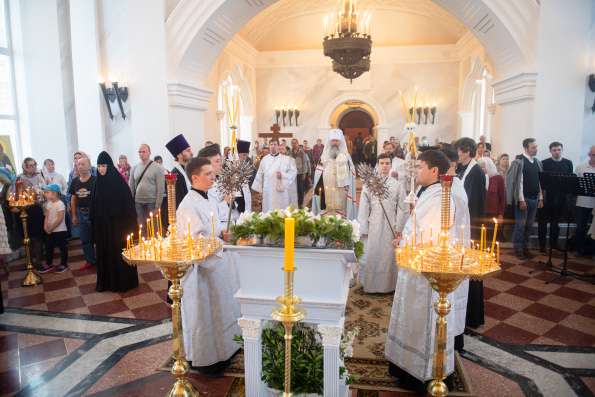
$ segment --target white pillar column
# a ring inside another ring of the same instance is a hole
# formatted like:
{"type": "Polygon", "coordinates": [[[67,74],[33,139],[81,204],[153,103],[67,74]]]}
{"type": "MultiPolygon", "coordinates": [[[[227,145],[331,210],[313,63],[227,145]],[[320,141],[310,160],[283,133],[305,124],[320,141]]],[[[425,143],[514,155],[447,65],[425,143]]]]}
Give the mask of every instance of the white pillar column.
{"type": "Polygon", "coordinates": [[[473,138],[473,126],[474,128],[473,112],[458,112],[459,120],[459,127],[460,129],[457,138],[468,137],[473,138]]]}
{"type": "Polygon", "coordinates": [[[535,90],[537,75],[536,73],[521,73],[494,83],[493,87],[495,91],[495,103],[498,107],[497,111],[494,116],[494,126],[492,140],[492,153],[496,155],[507,153],[512,157],[522,152],[522,139],[529,137],[534,137],[533,123],[535,90]]]}
{"type": "Polygon", "coordinates": [[[262,329],[261,324],[261,320],[257,319],[250,319],[243,317],[237,321],[242,330],[242,334],[244,342],[244,357],[245,379],[245,384],[246,396],[254,397],[258,397],[262,396],[261,378],[262,358],[261,335],[262,329]]]}
{"type": "Polygon", "coordinates": [[[341,363],[340,354],[340,344],[343,327],[338,325],[319,325],[318,329],[322,336],[322,342],[324,351],[324,355],[323,359],[324,363],[324,397],[333,397],[340,396],[341,386],[340,388],[339,368],[341,363]]]}
{"type": "Polygon", "coordinates": [[[101,111],[101,92],[98,85],[98,79],[100,74],[99,65],[99,56],[97,14],[96,0],[79,0],[70,2],[71,39],[73,66],[74,94],[76,113],[78,144],[79,148],[90,155],[91,159],[95,159],[100,151],[105,148],[104,135],[104,126],[101,111]]]}

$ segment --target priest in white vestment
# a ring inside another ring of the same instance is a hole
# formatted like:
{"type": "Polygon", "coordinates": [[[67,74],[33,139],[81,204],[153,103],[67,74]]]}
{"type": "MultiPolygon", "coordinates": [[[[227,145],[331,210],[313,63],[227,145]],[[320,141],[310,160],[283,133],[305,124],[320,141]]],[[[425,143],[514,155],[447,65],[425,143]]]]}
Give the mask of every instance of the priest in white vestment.
{"type": "Polygon", "coordinates": [[[358,221],[360,225],[360,232],[365,245],[364,256],[360,261],[359,280],[365,293],[386,293],[394,291],[397,279],[397,269],[395,265],[395,259],[394,248],[392,240],[397,237],[392,234],[400,234],[408,217],[409,208],[405,201],[407,193],[402,182],[398,182],[395,178],[390,177],[391,167],[391,160],[389,154],[381,154],[378,158],[378,169],[380,174],[385,177],[385,182],[388,188],[388,197],[382,200],[382,207],[379,199],[371,194],[367,187],[363,186],[358,213],[358,221]]]}
{"type": "MultiPolygon", "coordinates": [[[[288,188],[290,200],[289,198],[289,205],[296,209],[299,208],[299,204],[297,188],[297,176],[288,188]]],[[[280,154],[288,156],[292,162],[293,167],[297,168],[295,158],[287,155],[287,147],[283,145],[279,145],[279,150],[280,154]]]]}
{"type": "MultiPolygon", "coordinates": [[[[435,344],[435,325],[436,315],[433,305],[439,295],[433,291],[425,277],[409,269],[399,268],[389,327],[385,349],[385,356],[390,361],[389,372],[403,381],[404,385],[423,391],[425,382],[432,379],[432,368],[435,344]]],[[[431,228],[435,239],[440,229],[442,189],[439,180],[439,175],[448,172],[450,162],[442,152],[435,150],[427,150],[419,155],[418,162],[417,183],[421,186],[418,192],[418,200],[415,207],[416,239],[420,241],[422,229],[427,240],[431,228]]],[[[454,370],[454,340],[457,330],[457,326],[448,326],[445,362],[445,374],[451,374],[454,370]]],[[[456,238],[455,219],[454,215],[456,206],[455,201],[451,195],[450,238],[456,238]]],[[[411,216],[404,227],[403,238],[411,237],[413,233],[413,216],[411,216]]],[[[447,317],[447,323],[453,325],[457,316],[456,304],[447,317]]],[[[456,289],[448,298],[451,303],[455,301],[456,289]]]]}
{"type": "Polygon", "coordinates": [[[258,170],[251,189],[262,194],[262,212],[267,212],[277,209],[284,209],[288,207],[290,203],[290,186],[295,183],[297,175],[297,170],[294,163],[290,157],[279,153],[279,144],[277,140],[271,140],[269,143],[270,154],[266,155],[260,162],[258,170]]]}
{"type": "Polygon", "coordinates": [[[332,129],[329,132],[320,161],[316,167],[313,184],[314,184],[314,190],[312,202],[312,210],[316,215],[323,211],[330,213],[337,213],[351,219],[355,219],[357,215],[355,184],[356,171],[347,147],[343,133],[340,129],[332,129]]]}
{"type": "MultiPolygon", "coordinates": [[[[203,373],[211,375],[221,373],[239,347],[233,339],[240,331],[237,321],[240,316],[240,307],[233,297],[239,287],[235,269],[232,263],[222,251],[204,261],[193,265],[182,280],[183,295],[181,305],[184,342],[188,360],[203,373]]],[[[212,233],[212,221],[217,204],[207,193],[215,178],[212,168],[208,159],[198,157],[192,159],[186,167],[192,187],[177,209],[177,230],[182,237],[187,231],[189,221],[192,235],[209,237],[212,233]]],[[[221,224],[215,221],[215,234],[226,237],[221,224]]]]}

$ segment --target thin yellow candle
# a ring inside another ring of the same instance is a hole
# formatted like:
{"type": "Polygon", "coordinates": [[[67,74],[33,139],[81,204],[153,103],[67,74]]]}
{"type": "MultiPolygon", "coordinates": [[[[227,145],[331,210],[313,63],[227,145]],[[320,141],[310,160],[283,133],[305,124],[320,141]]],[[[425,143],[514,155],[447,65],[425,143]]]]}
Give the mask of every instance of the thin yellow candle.
{"type": "Polygon", "coordinates": [[[483,223],[481,227],[480,240],[480,245],[479,249],[482,250],[484,249],[485,245],[485,230],[486,232],[485,226],[483,223]]]}
{"type": "Polygon", "coordinates": [[[294,272],[294,240],[295,218],[289,217],[285,219],[285,245],[284,268],[285,272],[294,272]]]}
{"type": "Polygon", "coordinates": [[[496,246],[497,250],[496,259],[497,264],[501,263],[500,262],[500,246],[499,242],[496,242],[496,246]]]}
{"type": "Polygon", "coordinates": [[[142,249],[142,224],[139,224],[139,245],[142,249]]]}
{"type": "Polygon", "coordinates": [[[214,216],[213,212],[210,213],[211,217],[212,233],[212,238],[213,238],[217,237],[215,235],[215,225],[214,216]]]}
{"type": "Polygon", "coordinates": [[[148,217],[146,221],[147,225],[147,239],[148,241],[151,237],[151,229],[150,220],[148,217]]]}
{"type": "Polygon", "coordinates": [[[127,236],[126,246],[126,250],[128,250],[130,245],[130,235],[127,236]]]}
{"type": "Polygon", "coordinates": [[[463,247],[465,246],[464,241],[464,225],[461,225],[460,230],[460,241],[461,247],[463,247]]]}
{"type": "Polygon", "coordinates": [[[158,224],[159,236],[161,237],[163,236],[162,227],[161,209],[158,209],[158,224]]]}
{"type": "Polygon", "coordinates": [[[153,216],[153,212],[150,212],[150,218],[149,216],[150,221],[151,231],[151,236],[149,237],[154,237],[155,233],[154,227],[153,216]]]}
{"type": "Polygon", "coordinates": [[[493,236],[491,247],[491,251],[493,254],[495,246],[496,242],[496,238],[498,230],[498,222],[496,218],[493,218],[494,223],[494,227],[493,236]]]}

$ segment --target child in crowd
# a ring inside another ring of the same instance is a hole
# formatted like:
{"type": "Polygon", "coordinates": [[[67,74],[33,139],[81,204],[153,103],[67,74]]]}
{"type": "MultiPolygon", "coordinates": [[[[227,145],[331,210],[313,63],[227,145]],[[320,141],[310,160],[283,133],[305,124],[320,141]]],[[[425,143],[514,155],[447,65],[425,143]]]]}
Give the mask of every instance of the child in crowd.
{"type": "Polygon", "coordinates": [[[65,205],[60,199],[61,190],[57,184],[49,184],[42,187],[46,201],[45,210],[44,230],[47,235],[46,242],[46,264],[39,273],[46,273],[52,270],[56,272],[61,273],[68,269],[67,264],[68,257],[67,242],[68,235],[65,220],[65,205]],[[52,264],[53,260],[53,253],[56,246],[60,249],[61,258],[60,265],[54,268],[52,264]]]}

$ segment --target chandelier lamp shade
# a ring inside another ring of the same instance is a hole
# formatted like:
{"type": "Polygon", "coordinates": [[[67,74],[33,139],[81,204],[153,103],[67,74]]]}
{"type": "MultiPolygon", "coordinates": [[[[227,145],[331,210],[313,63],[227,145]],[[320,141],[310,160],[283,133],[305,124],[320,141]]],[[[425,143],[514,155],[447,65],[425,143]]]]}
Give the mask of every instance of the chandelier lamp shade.
{"type": "Polygon", "coordinates": [[[360,15],[357,8],[357,0],[343,0],[341,8],[338,13],[333,13],[325,17],[323,21],[324,29],[323,47],[324,55],[332,58],[333,71],[350,80],[351,81],[366,72],[370,70],[370,58],[372,46],[372,41],[370,33],[370,14],[360,15]]]}

